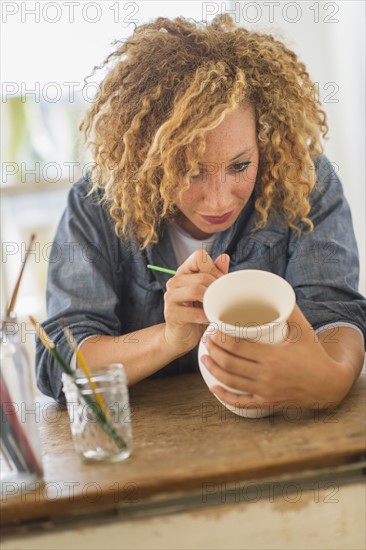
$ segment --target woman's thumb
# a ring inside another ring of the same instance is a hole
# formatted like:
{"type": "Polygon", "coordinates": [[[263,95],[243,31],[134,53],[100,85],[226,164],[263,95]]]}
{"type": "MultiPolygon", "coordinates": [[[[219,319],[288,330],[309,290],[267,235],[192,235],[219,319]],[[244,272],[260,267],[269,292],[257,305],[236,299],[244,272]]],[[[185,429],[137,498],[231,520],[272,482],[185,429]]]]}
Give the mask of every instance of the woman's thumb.
{"type": "Polygon", "coordinates": [[[220,254],[216,259],[214,263],[215,267],[223,274],[227,274],[229,269],[230,257],[229,255],[224,253],[225,254],[220,254]]]}

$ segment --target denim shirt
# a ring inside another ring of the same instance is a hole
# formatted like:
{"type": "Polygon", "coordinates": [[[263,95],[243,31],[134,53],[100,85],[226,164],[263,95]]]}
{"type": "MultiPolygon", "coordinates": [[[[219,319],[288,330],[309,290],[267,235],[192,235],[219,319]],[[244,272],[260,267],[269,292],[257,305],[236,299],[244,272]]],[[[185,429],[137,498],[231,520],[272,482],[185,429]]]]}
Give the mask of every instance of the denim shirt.
{"type": "MultiPolygon", "coordinates": [[[[91,185],[87,177],[83,177],[70,189],[67,205],[58,226],[51,252],[46,291],[48,319],[42,324],[66,360],[70,361],[73,354],[64,338],[59,319],[64,318],[78,343],[88,336],[95,335],[125,336],[127,342],[138,346],[138,338],[133,334],[137,330],[164,322],[164,294],[169,275],[147,269],[147,263],[177,269],[177,263],[166,226],[163,222],[159,231],[159,242],[140,253],[136,244],[117,237],[114,231],[114,224],[107,210],[101,206],[99,192],[86,197],[91,185]]],[[[331,164],[324,155],[314,160],[317,182],[310,196],[311,210],[309,215],[314,225],[314,232],[300,236],[288,226],[284,217],[274,211],[269,216],[266,226],[252,234],[257,214],[254,208],[254,193],[234,224],[226,230],[216,235],[211,256],[215,260],[220,253],[227,252],[230,256],[230,271],[246,269],[260,269],[275,273],[286,279],[294,288],[298,305],[314,329],[340,321],[347,322],[360,329],[366,340],[366,300],[358,291],[359,265],[357,247],[353,229],[351,213],[340,182],[331,164]]],[[[61,369],[36,337],[36,376],[38,388],[61,403],[65,403],[61,380],[61,369]]],[[[154,377],[198,371],[197,347],[184,356],[177,359],[150,376],[154,377]]]]}

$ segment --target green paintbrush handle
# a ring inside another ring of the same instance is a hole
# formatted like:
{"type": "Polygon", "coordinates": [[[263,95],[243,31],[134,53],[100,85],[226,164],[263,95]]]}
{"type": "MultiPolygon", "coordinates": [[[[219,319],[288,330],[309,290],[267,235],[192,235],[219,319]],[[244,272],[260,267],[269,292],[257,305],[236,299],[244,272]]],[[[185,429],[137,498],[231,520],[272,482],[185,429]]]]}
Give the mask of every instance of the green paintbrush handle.
{"type": "Polygon", "coordinates": [[[149,264],[148,263],[147,268],[153,270],[169,274],[174,275],[176,274],[176,271],[171,269],[161,267],[149,264]]]}

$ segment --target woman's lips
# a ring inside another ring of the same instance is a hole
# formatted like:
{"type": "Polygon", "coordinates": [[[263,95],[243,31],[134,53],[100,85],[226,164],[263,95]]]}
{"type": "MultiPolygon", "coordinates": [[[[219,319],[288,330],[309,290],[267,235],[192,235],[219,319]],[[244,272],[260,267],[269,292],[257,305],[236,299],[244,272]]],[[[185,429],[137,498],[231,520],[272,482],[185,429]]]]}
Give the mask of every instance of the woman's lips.
{"type": "Polygon", "coordinates": [[[201,216],[206,222],[214,224],[220,224],[226,221],[230,218],[234,211],[234,210],[231,211],[221,216],[209,216],[201,215],[201,216]]]}

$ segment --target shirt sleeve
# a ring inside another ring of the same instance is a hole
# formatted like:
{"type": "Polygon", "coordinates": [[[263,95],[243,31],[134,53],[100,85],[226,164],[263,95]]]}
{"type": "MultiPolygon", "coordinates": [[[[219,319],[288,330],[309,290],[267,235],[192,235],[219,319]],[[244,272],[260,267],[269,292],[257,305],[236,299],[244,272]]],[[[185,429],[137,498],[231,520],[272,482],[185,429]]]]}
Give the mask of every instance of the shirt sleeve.
{"type": "Polygon", "coordinates": [[[363,334],[361,330],[354,324],[346,322],[335,322],[337,323],[332,323],[325,325],[322,326],[316,329],[314,333],[319,334],[327,330],[333,329],[338,327],[342,327],[351,328],[358,332],[363,338],[363,334]]]}
{"type": "Polygon", "coordinates": [[[342,322],[351,324],[361,331],[366,342],[366,299],[358,292],[359,266],[358,252],[349,205],[344,195],[341,183],[328,159],[323,156],[315,160],[317,182],[310,196],[311,209],[309,215],[314,225],[313,233],[299,235],[295,231],[291,231],[288,248],[288,261],[285,277],[295,290],[298,305],[315,330],[326,325],[342,322]]]}
{"type": "MultiPolygon", "coordinates": [[[[76,353],[73,353],[72,357],[71,358],[70,365],[71,369],[75,371],[77,367],[77,365],[76,361],[77,361],[76,357],[76,353]]],[[[93,336],[89,336],[84,338],[78,343],[77,349],[80,350],[81,345],[87,340],[90,338],[94,337],[93,336]]]]}
{"type": "MultiPolygon", "coordinates": [[[[93,336],[97,339],[101,335],[117,335],[120,328],[117,312],[119,301],[116,291],[110,250],[115,246],[112,239],[117,239],[105,212],[96,199],[95,194],[87,196],[90,186],[87,178],[82,178],[70,190],[66,207],[58,226],[51,250],[49,262],[46,293],[47,311],[48,318],[42,325],[56,345],[59,352],[69,364],[73,354],[64,336],[60,321],[62,317],[71,331],[78,345],[86,338],[93,336]]],[[[61,378],[62,370],[53,357],[43,346],[36,336],[36,379],[38,388],[45,394],[52,397],[62,404],[66,403],[62,388],[61,378]]]]}

